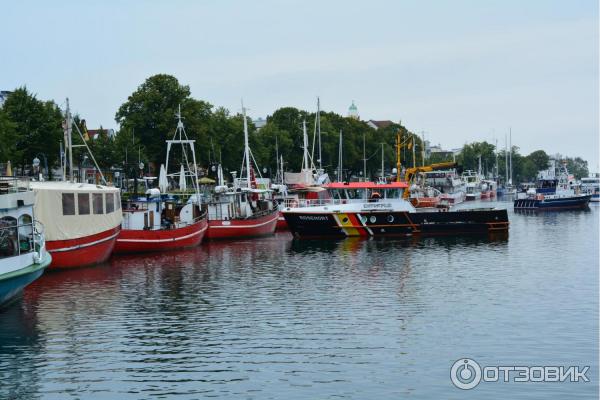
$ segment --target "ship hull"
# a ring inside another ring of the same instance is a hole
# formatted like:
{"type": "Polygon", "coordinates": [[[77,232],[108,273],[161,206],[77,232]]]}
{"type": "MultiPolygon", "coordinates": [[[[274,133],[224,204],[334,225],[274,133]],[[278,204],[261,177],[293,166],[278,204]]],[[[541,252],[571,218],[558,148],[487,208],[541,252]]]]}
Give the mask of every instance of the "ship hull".
{"type": "Polygon", "coordinates": [[[79,267],[97,264],[106,261],[110,256],[113,250],[120,231],[120,226],[118,226],[100,233],[79,238],[64,240],[46,240],[46,249],[51,253],[52,257],[51,269],[60,268],[68,268],[79,267]]]}
{"type": "Polygon", "coordinates": [[[257,218],[243,219],[219,220],[212,220],[208,222],[207,239],[212,240],[223,240],[241,238],[257,237],[270,235],[274,233],[278,222],[279,212],[276,210],[272,212],[257,218]]]}
{"type": "Polygon", "coordinates": [[[552,210],[577,209],[586,208],[591,199],[591,195],[568,197],[553,199],[542,199],[536,198],[518,199],[514,200],[514,210],[552,210]]]}
{"type": "Polygon", "coordinates": [[[21,269],[0,275],[0,307],[4,306],[12,300],[28,285],[37,279],[43,274],[44,270],[50,263],[52,259],[49,253],[45,253],[45,257],[39,264],[33,264],[21,269]]]}
{"type": "Polygon", "coordinates": [[[117,238],[114,250],[115,253],[133,253],[163,251],[199,246],[208,228],[208,224],[206,218],[201,220],[184,227],[172,229],[148,230],[136,230],[122,229],[117,238]]]}
{"type": "Polygon", "coordinates": [[[391,211],[335,213],[318,213],[300,210],[288,211],[284,215],[292,233],[297,237],[336,237],[359,236],[403,236],[420,235],[424,236],[451,235],[485,234],[502,231],[507,233],[509,225],[507,210],[483,209],[481,210],[449,211],[405,212],[391,211]]]}
{"type": "Polygon", "coordinates": [[[283,213],[279,212],[279,214],[276,226],[276,231],[285,231],[289,230],[289,228],[286,221],[285,220],[285,216],[284,218],[283,213]]]}

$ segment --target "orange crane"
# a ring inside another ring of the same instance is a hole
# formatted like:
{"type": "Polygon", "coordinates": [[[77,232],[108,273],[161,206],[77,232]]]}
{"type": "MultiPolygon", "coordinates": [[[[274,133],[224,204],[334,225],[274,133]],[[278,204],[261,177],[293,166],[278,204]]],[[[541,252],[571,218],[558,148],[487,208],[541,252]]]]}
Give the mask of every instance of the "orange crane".
{"type": "MultiPolygon", "coordinates": [[[[455,162],[442,162],[440,163],[435,163],[425,166],[409,168],[406,169],[405,174],[404,181],[408,183],[412,180],[415,174],[421,172],[427,172],[442,169],[454,168],[458,164],[455,162]]],[[[409,198],[409,190],[405,190],[402,198],[409,198]]]]}

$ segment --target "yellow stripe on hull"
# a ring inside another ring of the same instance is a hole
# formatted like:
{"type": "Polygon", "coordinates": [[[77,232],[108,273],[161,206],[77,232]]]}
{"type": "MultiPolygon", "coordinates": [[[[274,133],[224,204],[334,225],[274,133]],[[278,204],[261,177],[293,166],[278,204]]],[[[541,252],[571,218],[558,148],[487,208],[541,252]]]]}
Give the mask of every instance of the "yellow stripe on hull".
{"type": "Polygon", "coordinates": [[[358,229],[353,226],[351,219],[349,215],[344,213],[340,213],[338,214],[334,214],[334,218],[335,218],[338,225],[344,232],[348,236],[362,236],[361,232],[362,228],[358,229]]]}

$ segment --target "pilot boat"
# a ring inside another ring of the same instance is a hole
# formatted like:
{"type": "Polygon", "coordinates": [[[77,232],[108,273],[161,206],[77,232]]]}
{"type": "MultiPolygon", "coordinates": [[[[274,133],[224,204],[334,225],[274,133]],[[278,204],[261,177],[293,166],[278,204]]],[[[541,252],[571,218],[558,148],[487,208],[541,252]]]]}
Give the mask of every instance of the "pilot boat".
{"type": "Polygon", "coordinates": [[[509,223],[506,209],[485,208],[451,211],[446,208],[436,209],[418,209],[401,196],[408,186],[405,182],[380,183],[366,182],[338,182],[327,185],[332,195],[332,200],[315,206],[299,207],[287,207],[282,212],[292,233],[297,237],[326,237],[371,236],[450,235],[477,234],[487,234],[508,231],[509,223]]]}

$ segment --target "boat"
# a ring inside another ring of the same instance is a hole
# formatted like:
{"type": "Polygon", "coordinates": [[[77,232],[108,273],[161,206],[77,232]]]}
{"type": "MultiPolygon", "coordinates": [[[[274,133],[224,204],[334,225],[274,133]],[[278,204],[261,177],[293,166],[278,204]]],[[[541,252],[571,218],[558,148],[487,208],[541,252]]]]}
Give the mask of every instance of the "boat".
{"type": "Polygon", "coordinates": [[[493,233],[507,233],[509,225],[508,217],[506,209],[486,208],[452,211],[446,209],[417,209],[410,202],[403,198],[403,193],[409,186],[404,182],[379,183],[369,182],[337,182],[327,185],[333,197],[328,203],[310,207],[284,208],[283,214],[293,235],[300,238],[313,237],[384,236],[488,234],[493,233]]]}
{"type": "Polygon", "coordinates": [[[130,198],[124,202],[122,209],[123,219],[120,232],[114,249],[115,253],[123,253],[146,252],[170,250],[196,246],[200,244],[208,228],[207,213],[201,206],[194,145],[195,141],[188,139],[181,117],[180,107],[177,114],[178,119],[177,128],[172,140],[167,140],[166,166],[161,165],[159,181],[160,188],[152,188],[146,191],[146,196],[130,198]],[[186,203],[180,202],[176,197],[160,193],[168,190],[168,177],[178,178],[179,184],[179,193],[187,191],[187,178],[191,178],[192,186],[192,194],[186,203]],[[183,153],[179,173],[168,174],[169,158],[172,146],[181,146],[183,153]],[[194,171],[190,171],[189,164],[183,160],[188,160],[187,149],[188,145],[191,152],[191,159],[194,171]]]}
{"type": "Polygon", "coordinates": [[[28,285],[42,275],[46,267],[50,264],[52,257],[46,250],[43,226],[37,219],[34,211],[35,195],[29,186],[29,182],[12,177],[0,177],[0,306],[6,305],[13,299],[28,285]]]}
{"type": "Polygon", "coordinates": [[[481,179],[479,174],[472,170],[468,170],[463,172],[462,177],[466,189],[465,200],[469,201],[481,199],[481,179]]]}
{"type": "Polygon", "coordinates": [[[597,173],[589,177],[581,178],[581,191],[592,194],[590,202],[600,202],[600,173],[597,173]]]}
{"type": "MultiPolygon", "coordinates": [[[[210,200],[207,205],[208,211],[208,228],[206,236],[210,240],[258,237],[273,234],[277,225],[279,214],[278,207],[273,200],[270,188],[259,188],[251,161],[254,159],[249,146],[247,121],[245,109],[242,104],[244,123],[244,141],[245,147],[243,161],[239,179],[235,173],[233,186],[225,185],[221,166],[218,167],[218,183],[210,200]]],[[[260,174],[260,169],[256,169],[260,174]]]]}
{"type": "Polygon", "coordinates": [[[480,184],[481,191],[480,189],[482,199],[485,199],[496,198],[497,182],[491,179],[482,179],[480,184]]]}
{"type": "Polygon", "coordinates": [[[112,253],[122,223],[120,190],[107,184],[91,152],[89,153],[97,168],[103,184],[76,182],[73,171],[72,128],[75,126],[86,149],[87,145],[77,124],[73,124],[67,98],[67,104],[64,123],[66,150],[70,159],[64,165],[62,181],[31,181],[30,186],[35,193],[34,211],[37,219],[44,225],[46,247],[52,256],[51,268],[65,268],[92,265],[106,261],[112,253]],[[69,167],[68,181],[66,170],[67,163],[69,167]]]}
{"type": "Polygon", "coordinates": [[[424,186],[416,184],[412,184],[410,188],[409,202],[416,208],[426,208],[437,207],[440,202],[441,198],[441,192],[434,188],[429,186],[424,186]]]}
{"type": "Polygon", "coordinates": [[[551,165],[548,170],[542,171],[538,174],[538,180],[536,188],[529,188],[525,194],[521,193],[514,201],[514,210],[553,210],[574,209],[587,208],[593,194],[586,192],[582,193],[571,188],[566,163],[562,163],[562,167],[557,167],[555,161],[551,159],[551,165]]]}
{"type": "Polygon", "coordinates": [[[466,190],[466,186],[463,180],[459,177],[454,169],[449,170],[433,171],[425,172],[424,174],[425,180],[424,181],[425,185],[430,186],[441,192],[440,197],[440,202],[444,204],[453,205],[459,204],[465,200],[466,190]]]}

